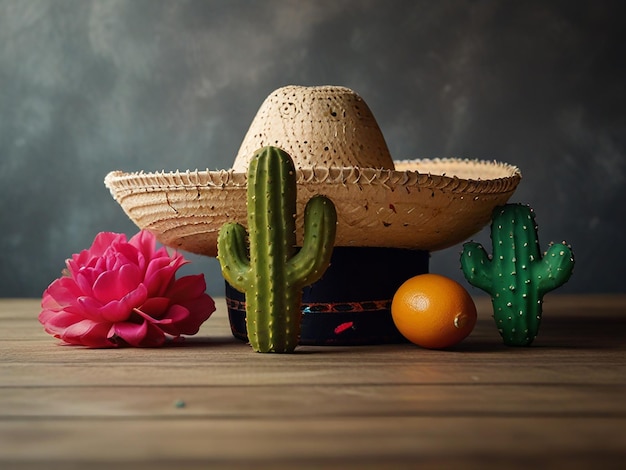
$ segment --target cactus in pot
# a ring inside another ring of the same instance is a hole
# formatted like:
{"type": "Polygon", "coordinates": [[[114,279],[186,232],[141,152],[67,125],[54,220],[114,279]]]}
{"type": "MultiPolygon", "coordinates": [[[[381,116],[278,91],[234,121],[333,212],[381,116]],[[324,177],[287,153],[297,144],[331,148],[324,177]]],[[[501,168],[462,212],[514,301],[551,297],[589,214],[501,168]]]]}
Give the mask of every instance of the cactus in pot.
{"type": "Polygon", "coordinates": [[[250,344],[257,352],[293,352],[297,345],[300,331],[302,288],[318,280],[329,265],[335,237],[337,220],[335,207],[331,200],[323,196],[315,196],[307,202],[304,217],[304,237],[302,249],[298,250],[296,246],[295,220],[296,212],[296,178],[294,165],[290,155],[275,147],[266,147],[257,151],[248,168],[247,215],[248,235],[242,225],[234,223],[225,224],[220,230],[218,238],[218,257],[224,278],[236,289],[246,294],[246,322],[250,344]]]}
{"type": "Polygon", "coordinates": [[[534,214],[530,206],[519,204],[507,204],[494,210],[491,227],[491,235],[493,248],[492,257],[488,256],[483,247],[479,243],[469,242],[464,244],[461,256],[461,268],[469,283],[489,293],[491,296],[496,324],[505,344],[513,346],[526,346],[531,344],[538,332],[542,314],[543,295],[565,283],[571,276],[574,264],[573,252],[566,243],[552,244],[542,258],[540,251],[534,214]]]}

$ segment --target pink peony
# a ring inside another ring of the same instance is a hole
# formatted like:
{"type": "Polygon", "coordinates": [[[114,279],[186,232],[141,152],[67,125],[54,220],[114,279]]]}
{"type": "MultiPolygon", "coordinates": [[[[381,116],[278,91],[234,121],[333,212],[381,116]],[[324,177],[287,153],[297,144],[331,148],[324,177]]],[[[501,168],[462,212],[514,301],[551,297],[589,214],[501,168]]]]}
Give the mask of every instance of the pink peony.
{"type": "Polygon", "coordinates": [[[43,295],[39,320],[44,325],[45,331],[67,343],[97,348],[124,346],[153,347],[162,345],[167,337],[176,338],[197,333],[201,324],[208,319],[215,309],[214,300],[205,292],[206,284],[203,275],[190,275],[175,280],[175,272],[188,261],[179,253],[170,254],[164,246],[157,250],[155,236],[147,231],[140,231],[127,242],[126,235],[107,232],[98,233],[90,249],[74,255],[66,261],[67,268],[64,272],[64,276],[52,282],[43,295]]]}

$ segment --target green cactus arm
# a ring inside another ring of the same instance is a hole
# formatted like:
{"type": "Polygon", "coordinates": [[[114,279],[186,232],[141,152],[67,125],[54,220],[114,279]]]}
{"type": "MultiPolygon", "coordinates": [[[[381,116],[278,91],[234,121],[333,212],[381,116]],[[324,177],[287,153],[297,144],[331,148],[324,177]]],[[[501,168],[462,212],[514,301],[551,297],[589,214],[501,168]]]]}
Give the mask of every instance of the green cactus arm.
{"type": "Polygon", "coordinates": [[[300,251],[287,263],[287,278],[295,280],[296,285],[293,287],[300,288],[312,284],[321,277],[330,263],[336,231],[337,218],[335,206],[331,200],[323,196],[315,196],[308,201],[305,210],[304,220],[305,224],[303,245],[300,251]]]}
{"type": "Polygon", "coordinates": [[[246,231],[241,225],[225,224],[218,237],[218,256],[224,277],[235,288],[246,294],[246,322],[249,342],[255,351],[262,352],[292,352],[298,344],[300,329],[302,288],[320,277],[329,263],[334,242],[336,226],[336,215],[334,204],[328,199],[316,196],[310,200],[304,215],[305,223],[304,247],[298,253],[296,246],[296,225],[297,187],[295,167],[291,158],[287,153],[276,147],[264,147],[257,152],[251,161],[248,170],[247,206],[248,244],[246,247],[246,231]]]}
{"type": "Polygon", "coordinates": [[[551,245],[543,257],[541,261],[533,264],[533,272],[538,284],[539,298],[543,297],[544,294],[564,284],[571,276],[575,262],[573,252],[567,244],[563,243],[559,243],[551,245]]]}
{"type": "Polygon", "coordinates": [[[545,293],[559,286],[568,280],[572,272],[574,261],[571,249],[564,244],[551,246],[543,258],[540,253],[537,229],[533,210],[528,205],[518,204],[507,204],[494,209],[491,227],[492,251],[489,276],[482,267],[486,256],[475,244],[468,244],[461,259],[463,272],[469,282],[491,294],[495,321],[506,345],[525,346],[530,345],[538,333],[542,312],[542,298],[545,293]]]}
{"type": "Polygon", "coordinates": [[[227,223],[222,226],[218,235],[218,259],[220,263],[222,275],[233,287],[243,293],[249,285],[248,276],[250,272],[250,263],[248,258],[246,238],[246,230],[242,225],[235,223],[227,223]]]}
{"type": "Polygon", "coordinates": [[[481,244],[474,242],[468,242],[463,245],[463,250],[461,256],[461,266],[463,274],[469,283],[491,294],[493,287],[493,280],[494,270],[492,262],[484,248],[481,244]]]}

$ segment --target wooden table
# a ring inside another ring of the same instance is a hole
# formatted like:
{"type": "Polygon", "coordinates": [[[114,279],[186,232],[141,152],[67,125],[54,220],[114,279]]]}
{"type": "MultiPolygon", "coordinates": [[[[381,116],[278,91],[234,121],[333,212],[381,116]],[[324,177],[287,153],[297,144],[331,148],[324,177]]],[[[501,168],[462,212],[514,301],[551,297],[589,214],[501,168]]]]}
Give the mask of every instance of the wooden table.
{"type": "Polygon", "coordinates": [[[43,468],[149,468],[153,469],[216,468],[492,468],[621,468],[626,458],[626,296],[562,296],[550,293],[545,299],[543,323],[537,341],[529,348],[504,347],[492,319],[490,303],[484,298],[477,299],[479,321],[472,335],[452,351],[431,351],[409,344],[350,347],[300,347],[294,355],[257,354],[230,335],[223,299],[216,299],[220,309],[204,324],[200,333],[180,345],[154,349],[91,350],[60,345],[37,323],[38,300],[0,300],[0,469],[43,468]]]}

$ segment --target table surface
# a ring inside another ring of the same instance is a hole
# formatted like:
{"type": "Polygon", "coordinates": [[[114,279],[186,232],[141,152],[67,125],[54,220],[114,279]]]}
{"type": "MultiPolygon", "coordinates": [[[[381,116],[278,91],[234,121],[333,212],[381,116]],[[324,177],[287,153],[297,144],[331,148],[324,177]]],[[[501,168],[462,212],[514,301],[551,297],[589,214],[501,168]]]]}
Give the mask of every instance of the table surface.
{"type": "Polygon", "coordinates": [[[156,349],[93,350],[63,345],[43,331],[37,320],[39,301],[28,299],[0,299],[0,468],[152,468],[484,468],[494,466],[506,468],[622,468],[626,453],[626,295],[570,296],[548,295],[545,299],[542,327],[532,347],[505,347],[492,320],[489,299],[476,298],[480,318],[473,334],[457,347],[446,351],[426,350],[412,344],[300,347],[294,355],[260,354],[230,335],[224,299],[216,299],[218,311],[204,324],[199,334],[179,344],[156,349]]]}

